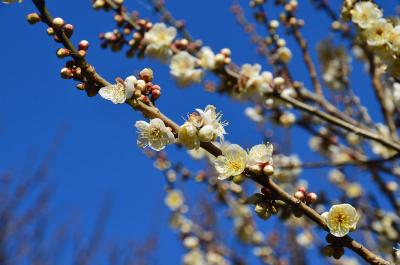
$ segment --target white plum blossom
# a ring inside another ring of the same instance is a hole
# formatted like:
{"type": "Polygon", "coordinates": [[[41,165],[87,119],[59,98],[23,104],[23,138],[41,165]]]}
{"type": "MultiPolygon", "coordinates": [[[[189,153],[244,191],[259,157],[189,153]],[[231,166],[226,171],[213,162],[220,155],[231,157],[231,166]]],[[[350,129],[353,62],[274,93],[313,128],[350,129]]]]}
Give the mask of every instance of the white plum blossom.
{"type": "Polygon", "coordinates": [[[247,159],[247,152],[243,148],[236,144],[232,144],[222,150],[222,155],[217,157],[214,161],[214,166],[219,176],[218,178],[222,180],[234,176],[240,175],[245,170],[247,159]]]}
{"type": "Polygon", "coordinates": [[[196,149],[200,148],[200,142],[209,142],[214,141],[219,137],[222,141],[224,138],[224,134],[226,134],[224,127],[227,123],[221,121],[222,115],[221,113],[217,113],[214,105],[208,105],[204,110],[200,109],[196,109],[196,112],[192,113],[189,117],[187,121],[180,127],[178,135],[178,142],[186,146],[189,150],[196,149]]]}
{"type": "Polygon", "coordinates": [[[256,92],[262,94],[266,92],[272,92],[270,85],[273,78],[271,73],[266,71],[261,72],[261,65],[257,64],[252,65],[248,64],[244,64],[240,71],[239,88],[244,92],[244,96],[247,97],[252,95],[256,92]]]}
{"type": "Polygon", "coordinates": [[[365,32],[368,45],[373,46],[381,46],[389,42],[391,36],[392,36],[394,29],[392,24],[390,23],[385,19],[380,19],[373,22],[370,27],[367,28],[365,32]]]}
{"type": "Polygon", "coordinates": [[[361,28],[365,29],[371,27],[372,23],[381,18],[383,14],[381,10],[373,3],[368,1],[363,1],[355,4],[354,9],[351,10],[352,21],[356,24],[361,28]]]}
{"type": "Polygon", "coordinates": [[[253,146],[250,150],[248,155],[247,164],[249,166],[259,165],[272,164],[273,145],[269,143],[265,144],[261,144],[253,146]]]}
{"type": "Polygon", "coordinates": [[[197,58],[191,55],[186,51],[181,51],[173,56],[170,63],[170,72],[172,76],[174,76],[180,86],[187,86],[193,83],[197,83],[201,82],[201,79],[204,72],[200,69],[196,69],[197,58]]]}
{"type": "Polygon", "coordinates": [[[215,55],[213,51],[208,47],[202,47],[197,56],[199,60],[198,63],[203,69],[212,70],[215,68],[215,55]]]}
{"type": "Polygon", "coordinates": [[[184,199],[182,192],[179,190],[172,190],[167,193],[167,195],[165,199],[165,204],[172,210],[176,210],[180,208],[183,205],[184,199]]]}
{"type": "Polygon", "coordinates": [[[144,37],[144,41],[146,45],[146,53],[152,56],[157,58],[164,59],[172,55],[172,50],[171,52],[170,46],[177,34],[176,28],[172,27],[168,27],[163,23],[155,23],[149,31],[145,33],[144,37]]]}
{"type": "Polygon", "coordinates": [[[156,151],[160,151],[164,149],[166,145],[175,143],[175,138],[173,134],[169,128],[165,126],[164,122],[158,118],[150,120],[150,123],[143,121],[136,121],[135,126],[138,130],[138,137],[137,142],[138,146],[143,148],[147,146],[156,151]]]}
{"type": "Polygon", "coordinates": [[[224,127],[227,123],[221,121],[222,115],[221,113],[217,113],[215,106],[211,105],[207,105],[204,111],[200,109],[196,109],[200,116],[201,117],[202,127],[199,131],[199,135],[200,141],[207,142],[214,140],[218,137],[222,140],[224,139],[224,134],[226,134],[224,127]]]}
{"type": "Polygon", "coordinates": [[[355,208],[349,204],[346,203],[344,204],[333,205],[328,212],[323,212],[322,216],[325,220],[331,234],[337,237],[343,237],[351,231],[355,231],[357,223],[359,218],[357,212],[355,208]]]}
{"type": "Polygon", "coordinates": [[[400,51],[400,25],[399,25],[394,28],[394,29],[391,36],[390,37],[390,42],[389,44],[392,50],[395,52],[399,53],[400,51]]]}
{"type": "Polygon", "coordinates": [[[115,104],[121,104],[125,102],[126,100],[131,98],[133,94],[137,80],[135,76],[128,76],[123,83],[119,82],[115,84],[104,87],[102,87],[99,91],[99,95],[105,99],[111,101],[115,104]]]}

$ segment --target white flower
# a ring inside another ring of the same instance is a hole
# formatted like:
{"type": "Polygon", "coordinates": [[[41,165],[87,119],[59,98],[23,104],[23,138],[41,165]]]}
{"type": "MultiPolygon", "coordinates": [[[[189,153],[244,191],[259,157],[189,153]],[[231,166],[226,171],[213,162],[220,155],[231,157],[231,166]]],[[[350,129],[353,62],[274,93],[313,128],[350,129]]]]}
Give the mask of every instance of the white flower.
{"type": "Polygon", "coordinates": [[[240,175],[245,169],[247,159],[247,155],[246,151],[242,149],[239,145],[232,144],[222,150],[222,155],[217,157],[214,161],[214,165],[216,170],[219,175],[219,179],[225,179],[234,176],[240,175]]]}
{"type": "Polygon", "coordinates": [[[148,123],[144,121],[136,121],[135,126],[138,130],[139,135],[137,141],[138,146],[143,147],[141,148],[148,146],[154,150],[157,151],[163,150],[167,144],[171,144],[175,142],[175,138],[173,134],[169,128],[165,126],[164,122],[160,118],[155,118],[148,123]]]}
{"type": "Polygon", "coordinates": [[[264,120],[264,118],[261,111],[261,108],[253,107],[246,107],[245,110],[245,114],[248,118],[254,122],[259,123],[263,122],[264,120]]]}
{"type": "Polygon", "coordinates": [[[125,102],[126,100],[131,98],[133,94],[137,80],[135,76],[130,76],[125,79],[124,83],[117,82],[116,84],[111,85],[104,87],[102,87],[99,91],[99,95],[105,99],[111,101],[115,104],[121,104],[125,102]]]}
{"type": "Polygon", "coordinates": [[[201,69],[195,69],[197,58],[191,55],[185,51],[181,51],[173,56],[171,60],[170,67],[170,72],[176,79],[179,85],[183,86],[187,86],[195,82],[199,83],[201,80],[203,72],[201,69]]]}
{"type": "Polygon", "coordinates": [[[351,231],[355,231],[357,223],[359,218],[357,212],[355,208],[349,204],[340,204],[338,205],[334,205],[330,208],[329,212],[325,212],[321,215],[326,221],[326,223],[329,229],[331,234],[337,237],[343,237],[351,231]]]}
{"type": "Polygon", "coordinates": [[[381,46],[389,42],[389,40],[392,35],[394,30],[392,24],[387,21],[387,20],[383,19],[379,19],[379,20],[374,21],[369,28],[367,28],[365,32],[368,45],[373,46],[381,46]]]}
{"type": "Polygon", "coordinates": [[[150,55],[158,58],[165,59],[165,57],[169,57],[172,53],[170,49],[170,46],[173,40],[175,39],[177,32],[176,28],[172,27],[168,27],[163,23],[155,23],[149,31],[145,33],[144,37],[144,41],[146,45],[146,52],[150,55]]]}
{"type": "Polygon", "coordinates": [[[218,137],[220,137],[223,141],[224,137],[224,134],[226,134],[224,127],[228,124],[227,123],[221,121],[222,115],[221,113],[217,113],[216,110],[215,106],[211,105],[207,105],[204,111],[200,109],[196,109],[200,116],[201,117],[202,127],[199,132],[199,137],[201,141],[205,142],[209,142],[216,139],[218,137]]]}
{"type": "Polygon", "coordinates": [[[361,28],[365,29],[370,27],[372,23],[381,18],[383,14],[382,13],[382,12],[376,5],[371,2],[367,1],[362,1],[364,2],[359,2],[355,5],[353,10],[350,11],[352,16],[352,21],[358,25],[361,28]]]}
{"type": "Polygon", "coordinates": [[[196,126],[195,126],[190,122],[186,122],[179,128],[178,137],[178,142],[184,145],[187,149],[191,150],[192,149],[198,149],[200,146],[200,141],[198,137],[198,130],[196,126]]]}
{"type": "Polygon", "coordinates": [[[197,56],[198,56],[199,59],[198,64],[203,68],[209,70],[211,70],[215,68],[215,55],[213,51],[208,47],[202,47],[197,56]]]}
{"type": "Polygon", "coordinates": [[[171,190],[173,191],[169,191],[165,199],[165,204],[172,210],[176,210],[180,208],[183,205],[184,199],[182,192],[178,190],[171,190]]]}
{"type": "Polygon", "coordinates": [[[241,79],[240,85],[244,88],[246,89],[257,88],[262,81],[262,77],[260,73],[261,69],[261,65],[257,64],[252,65],[248,64],[244,64],[241,69],[240,73],[241,79]]]}
{"type": "Polygon", "coordinates": [[[253,146],[250,150],[248,156],[247,165],[249,166],[260,165],[260,164],[264,165],[268,163],[268,164],[272,164],[273,145],[269,143],[265,144],[261,144],[253,146]]]}
{"type": "Polygon", "coordinates": [[[395,27],[390,38],[390,46],[391,48],[394,52],[399,53],[400,51],[400,25],[399,25],[395,27]]]}
{"type": "Polygon", "coordinates": [[[198,249],[197,248],[192,250],[183,257],[183,264],[186,265],[207,265],[204,254],[198,249]]]}

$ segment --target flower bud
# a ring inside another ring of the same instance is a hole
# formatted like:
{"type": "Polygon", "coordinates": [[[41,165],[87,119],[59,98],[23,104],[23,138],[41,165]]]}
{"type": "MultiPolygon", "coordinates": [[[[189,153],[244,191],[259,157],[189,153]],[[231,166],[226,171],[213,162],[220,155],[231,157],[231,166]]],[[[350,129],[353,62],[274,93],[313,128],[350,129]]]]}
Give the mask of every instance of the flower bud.
{"type": "Polygon", "coordinates": [[[144,80],[146,82],[151,82],[153,79],[153,73],[152,69],[148,68],[144,68],[141,72],[140,70],[140,78],[144,80]]]}
{"type": "Polygon", "coordinates": [[[189,122],[185,122],[179,129],[178,136],[178,142],[182,144],[188,148],[189,150],[194,149],[198,149],[200,146],[200,142],[197,136],[197,129],[193,124],[189,122]]]}
{"type": "Polygon", "coordinates": [[[55,29],[61,29],[64,25],[65,23],[63,19],[59,17],[55,18],[54,18],[52,22],[52,27],[55,29]]]}
{"type": "Polygon", "coordinates": [[[27,15],[27,20],[29,24],[35,24],[41,21],[41,16],[40,18],[39,14],[35,13],[31,13],[27,15]]]}
{"type": "Polygon", "coordinates": [[[48,27],[50,28],[46,28],[48,29],[46,30],[48,35],[51,36],[53,36],[55,33],[53,28],[52,27],[48,27]]]}
{"type": "Polygon", "coordinates": [[[234,176],[232,180],[234,183],[239,185],[243,183],[245,181],[245,177],[241,174],[234,176]]]}
{"type": "Polygon", "coordinates": [[[64,27],[64,32],[69,39],[72,35],[74,30],[74,26],[71,24],[66,24],[64,27]]]}
{"type": "Polygon", "coordinates": [[[56,52],[58,58],[63,58],[67,57],[71,54],[70,50],[69,50],[65,48],[61,48],[57,50],[57,54],[56,52]]]}
{"type": "Polygon", "coordinates": [[[202,127],[199,132],[198,135],[200,141],[203,142],[209,142],[213,139],[214,133],[213,127],[211,125],[207,125],[203,127],[202,127]]]}
{"type": "Polygon", "coordinates": [[[65,67],[61,69],[61,73],[60,73],[62,78],[66,79],[70,79],[73,78],[73,73],[71,69],[65,67]]]}
{"type": "Polygon", "coordinates": [[[224,48],[221,50],[221,54],[222,54],[227,57],[230,57],[231,55],[231,50],[228,48],[224,48]]]}
{"type": "Polygon", "coordinates": [[[161,91],[157,89],[153,89],[151,92],[151,95],[153,100],[157,100],[161,95],[161,91]]]}
{"type": "Polygon", "coordinates": [[[304,192],[298,190],[298,191],[295,192],[294,197],[301,201],[302,201],[305,199],[305,195],[304,192]]]}
{"type": "Polygon", "coordinates": [[[256,165],[249,166],[248,169],[253,173],[258,175],[262,173],[262,169],[264,169],[258,164],[254,164],[256,165]]]}
{"type": "Polygon", "coordinates": [[[86,88],[86,84],[82,83],[80,83],[76,85],[76,88],[80,90],[85,90],[86,88]]]}
{"type": "Polygon", "coordinates": [[[317,194],[313,192],[311,192],[307,194],[306,199],[307,203],[310,204],[314,203],[317,199],[317,194]]]}
{"type": "Polygon", "coordinates": [[[273,80],[274,85],[276,86],[280,86],[284,85],[285,80],[281,77],[275,77],[273,80]]]}
{"type": "Polygon", "coordinates": [[[142,93],[145,92],[146,84],[144,80],[138,80],[136,84],[136,88],[140,90],[142,93]]]}
{"type": "Polygon", "coordinates": [[[265,167],[264,165],[263,172],[265,176],[271,176],[274,172],[274,167],[272,165],[268,164],[265,167]]]}
{"type": "Polygon", "coordinates": [[[81,50],[87,51],[89,47],[89,42],[86,40],[82,40],[78,45],[78,49],[81,50]]]}
{"type": "Polygon", "coordinates": [[[282,62],[286,64],[289,63],[292,57],[292,53],[289,48],[286,47],[282,47],[278,49],[277,52],[278,59],[282,62]]]}

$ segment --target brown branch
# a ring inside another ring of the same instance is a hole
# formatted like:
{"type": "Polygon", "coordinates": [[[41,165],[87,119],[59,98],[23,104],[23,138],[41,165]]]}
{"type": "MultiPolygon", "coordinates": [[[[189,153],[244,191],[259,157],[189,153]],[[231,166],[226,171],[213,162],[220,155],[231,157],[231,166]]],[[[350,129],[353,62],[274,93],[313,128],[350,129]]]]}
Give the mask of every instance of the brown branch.
{"type": "MultiPolygon", "coordinates": [[[[248,177],[264,187],[269,188],[272,192],[276,194],[277,198],[300,210],[324,230],[329,231],[324,219],[313,209],[286,192],[271,179],[260,175],[255,175],[246,170],[245,173],[248,177]]],[[[355,252],[370,264],[381,265],[390,265],[390,262],[384,260],[370,251],[361,244],[354,240],[350,236],[346,236],[341,239],[341,244],[355,252]]],[[[126,102],[136,110],[140,112],[147,118],[160,118],[168,126],[169,126],[176,136],[180,126],[160,112],[157,108],[149,106],[137,100],[132,99],[126,102]]],[[[329,120],[332,119],[332,123],[340,124],[344,127],[352,130],[361,135],[365,134],[367,138],[371,138],[390,147],[394,146],[396,150],[400,150],[400,147],[391,142],[385,141],[379,141],[379,137],[369,132],[365,132],[362,130],[346,123],[342,124],[338,120],[333,119],[329,114],[325,114],[305,104],[300,105],[302,109],[318,116],[324,117],[329,120]]],[[[83,59],[73,55],[73,59],[84,69],[83,75],[90,81],[103,86],[111,84],[103,78],[83,59]]],[[[42,16],[43,20],[48,26],[52,26],[52,18],[45,6],[44,0],[32,0],[35,5],[38,9],[42,16]]],[[[55,32],[64,46],[72,51],[76,51],[76,49],[65,34],[61,31],[55,32]]],[[[215,156],[221,155],[222,151],[217,147],[211,143],[201,143],[201,147],[215,156]]],[[[297,100],[284,96],[280,96],[282,100],[297,106],[298,104],[297,100]]]]}
{"type": "Polygon", "coordinates": [[[292,28],[294,37],[301,50],[303,60],[308,70],[311,80],[313,86],[316,94],[321,97],[323,97],[323,93],[321,87],[321,85],[318,79],[317,74],[316,68],[313,62],[308,50],[308,46],[306,41],[302,35],[298,26],[293,26],[292,28]]]}
{"type": "Polygon", "coordinates": [[[388,108],[386,103],[384,101],[388,100],[385,95],[385,89],[382,85],[381,80],[380,81],[381,74],[374,60],[374,55],[371,53],[367,51],[368,58],[369,64],[369,72],[371,76],[372,80],[372,85],[374,89],[375,93],[376,96],[380,104],[382,114],[383,114],[385,122],[387,125],[391,135],[392,140],[393,139],[397,139],[397,130],[395,122],[393,115],[393,111],[388,108]]]}
{"type": "Polygon", "coordinates": [[[374,133],[370,131],[356,126],[341,119],[321,111],[315,107],[306,104],[296,99],[282,93],[275,93],[274,96],[284,101],[284,102],[292,104],[295,107],[308,113],[316,116],[332,124],[352,132],[356,134],[377,142],[398,152],[400,152],[400,144],[384,138],[380,135],[374,133]]]}

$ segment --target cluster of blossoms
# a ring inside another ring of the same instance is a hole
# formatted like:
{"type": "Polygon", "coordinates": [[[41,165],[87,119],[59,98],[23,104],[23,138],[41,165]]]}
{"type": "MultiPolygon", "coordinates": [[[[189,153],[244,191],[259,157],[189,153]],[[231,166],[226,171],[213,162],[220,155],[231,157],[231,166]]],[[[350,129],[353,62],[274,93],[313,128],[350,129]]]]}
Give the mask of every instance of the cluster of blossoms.
{"type": "Polygon", "coordinates": [[[129,76],[124,80],[117,78],[116,80],[116,84],[111,85],[101,88],[99,91],[100,96],[107,100],[111,101],[115,104],[121,104],[132,98],[137,99],[145,103],[153,102],[159,98],[161,94],[161,90],[160,86],[152,83],[153,78],[153,74],[152,70],[148,68],[144,68],[139,74],[140,79],[139,80],[134,76],[129,76]]]}
{"type": "Polygon", "coordinates": [[[350,69],[351,70],[349,65],[350,61],[350,57],[348,56],[344,47],[338,47],[333,44],[331,40],[325,40],[318,44],[317,50],[318,52],[318,57],[321,67],[322,74],[322,78],[326,86],[331,89],[337,91],[341,91],[346,88],[348,81],[348,77],[350,69]]]}
{"type": "Polygon", "coordinates": [[[388,67],[388,69],[392,75],[399,76],[399,71],[397,71],[400,66],[399,60],[400,50],[400,25],[397,25],[396,22],[383,18],[383,12],[373,3],[369,1],[362,1],[357,3],[350,9],[346,11],[350,13],[352,21],[360,28],[362,37],[365,39],[369,47],[373,48],[375,52],[388,67]]]}
{"type": "Polygon", "coordinates": [[[195,149],[199,149],[200,145],[200,142],[210,142],[214,141],[218,138],[223,141],[226,133],[224,128],[227,123],[222,121],[222,114],[216,112],[216,108],[212,105],[208,105],[204,110],[198,109],[194,112],[188,116],[188,120],[179,128],[178,137],[178,142],[183,145],[190,150],[195,149]]]}
{"type": "Polygon", "coordinates": [[[272,158],[273,148],[272,144],[267,144],[260,144],[252,147],[249,152],[245,151],[242,147],[236,144],[231,144],[226,147],[222,149],[222,155],[217,157],[214,161],[214,166],[219,176],[219,179],[224,179],[240,177],[247,167],[251,172],[258,174],[262,172],[269,177],[274,171],[272,158]]]}
{"type": "Polygon", "coordinates": [[[271,72],[265,71],[261,72],[261,65],[257,64],[252,65],[248,64],[244,64],[241,68],[240,73],[239,71],[240,77],[238,83],[239,87],[238,87],[240,94],[241,98],[247,98],[254,95],[257,96],[263,95],[266,91],[267,92],[273,91],[271,89],[271,84],[273,80],[273,76],[271,72]]]}

